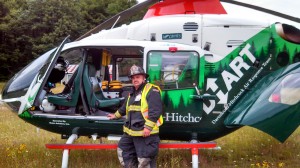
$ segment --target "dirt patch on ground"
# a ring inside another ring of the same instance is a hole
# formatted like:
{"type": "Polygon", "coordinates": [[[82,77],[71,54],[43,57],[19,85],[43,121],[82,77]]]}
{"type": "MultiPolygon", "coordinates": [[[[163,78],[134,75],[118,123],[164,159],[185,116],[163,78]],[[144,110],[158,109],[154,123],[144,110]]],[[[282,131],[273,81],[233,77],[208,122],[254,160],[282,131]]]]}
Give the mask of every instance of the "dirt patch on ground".
{"type": "MultiPolygon", "coordinates": [[[[4,103],[5,102],[1,102],[0,100],[0,110],[7,110],[7,108],[4,103]]],[[[0,95],[0,97],[1,97],[1,96],[0,95]]]]}

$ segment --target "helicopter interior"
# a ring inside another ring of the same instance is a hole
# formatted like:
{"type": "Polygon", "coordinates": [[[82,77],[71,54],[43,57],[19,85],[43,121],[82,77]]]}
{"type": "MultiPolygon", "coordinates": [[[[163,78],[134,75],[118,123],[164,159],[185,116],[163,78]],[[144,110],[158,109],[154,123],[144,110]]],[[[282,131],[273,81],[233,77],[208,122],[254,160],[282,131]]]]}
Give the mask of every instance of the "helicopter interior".
{"type": "MultiPolygon", "coordinates": [[[[70,74],[67,67],[60,70],[65,74],[64,79],[52,72],[57,70],[55,65],[44,86],[42,94],[39,97],[39,104],[33,112],[66,115],[86,115],[105,116],[109,113],[115,112],[123,103],[126,96],[133,88],[128,75],[129,70],[132,65],[136,65],[143,66],[143,47],[123,47],[79,48],[67,51],[61,52],[60,60],[62,59],[70,65],[76,65],[76,69],[70,74]],[[66,75],[71,75],[67,80],[66,75]]],[[[147,58],[147,72],[153,74],[147,79],[152,83],[159,85],[162,90],[177,90],[189,88],[194,88],[198,80],[199,57],[198,53],[192,51],[171,53],[167,51],[149,51],[147,58]]]]}
{"type": "Polygon", "coordinates": [[[110,112],[115,112],[122,103],[125,97],[132,88],[131,82],[127,76],[130,68],[134,64],[142,66],[143,64],[143,59],[140,47],[133,47],[121,48],[108,47],[104,48],[94,48],[78,49],[62,52],[60,58],[63,59],[71,65],[75,65],[76,67],[72,74],[68,74],[68,68],[60,70],[65,76],[62,80],[61,75],[57,75],[57,69],[53,68],[44,87],[38,102],[41,104],[34,111],[35,113],[40,112],[52,114],[69,115],[106,115],[110,112]],[[65,75],[69,75],[68,80],[65,75]]]}

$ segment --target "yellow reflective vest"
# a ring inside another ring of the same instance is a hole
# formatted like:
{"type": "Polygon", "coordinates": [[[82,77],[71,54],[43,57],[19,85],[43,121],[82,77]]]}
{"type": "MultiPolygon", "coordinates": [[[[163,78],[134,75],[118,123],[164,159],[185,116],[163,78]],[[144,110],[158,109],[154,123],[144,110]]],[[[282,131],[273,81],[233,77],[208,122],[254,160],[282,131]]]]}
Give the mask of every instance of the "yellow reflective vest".
{"type": "MultiPolygon", "coordinates": [[[[148,83],[144,86],[144,87],[142,91],[140,103],[140,105],[129,105],[130,95],[128,97],[126,104],[126,115],[128,119],[129,112],[133,113],[140,112],[142,115],[144,119],[145,123],[143,127],[144,129],[144,126],[152,129],[150,134],[155,134],[159,133],[159,125],[160,127],[163,123],[163,118],[161,114],[156,122],[154,122],[148,119],[148,115],[149,111],[148,108],[148,104],[146,98],[148,94],[152,87],[160,92],[160,96],[161,95],[161,91],[159,87],[155,85],[148,83]]],[[[124,125],[123,130],[126,133],[132,136],[143,136],[143,129],[138,131],[127,127],[128,126],[124,125]]],[[[121,117],[121,114],[117,111],[115,114],[117,118],[121,117]]]]}

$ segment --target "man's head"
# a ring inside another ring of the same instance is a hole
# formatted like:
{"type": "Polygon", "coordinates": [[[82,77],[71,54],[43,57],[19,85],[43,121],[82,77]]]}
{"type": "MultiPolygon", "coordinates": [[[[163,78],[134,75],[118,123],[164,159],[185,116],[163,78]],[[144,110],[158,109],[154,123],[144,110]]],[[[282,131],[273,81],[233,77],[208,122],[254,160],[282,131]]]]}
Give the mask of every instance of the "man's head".
{"type": "Polygon", "coordinates": [[[70,63],[61,56],[59,56],[55,65],[54,69],[56,69],[60,71],[64,71],[68,68],[69,64],[70,63]]]}
{"type": "Polygon", "coordinates": [[[144,69],[138,66],[134,65],[130,68],[129,77],[132,81],[132,83],[137,90],[138,88],[141,84],[145,82],[146,79],[149,75],[144,72],[146,71],[142,70],[144,69]]]}

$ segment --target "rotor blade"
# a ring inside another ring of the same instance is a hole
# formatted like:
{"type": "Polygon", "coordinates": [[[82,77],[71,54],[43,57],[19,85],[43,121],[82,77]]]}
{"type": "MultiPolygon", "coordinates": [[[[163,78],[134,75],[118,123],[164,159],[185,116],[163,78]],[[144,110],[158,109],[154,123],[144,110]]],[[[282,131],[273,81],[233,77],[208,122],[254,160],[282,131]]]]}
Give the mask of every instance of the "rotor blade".
{"type": "Polygon", "coordinates": [[[253,9],[259,11],[271,14],[275,16],[276,16],[290,20],[296,22],[300,23],[300,19],[296,17],[289,15],[279,12],[272,10],[257,6],[245,3],[232,0],[220,0],[220,2],[222,2],[234,4],[236,5],[245,7],[253,9]]]}
{"type": "Polygon", "coordinates": [[[77,39],[75,40],[77,41],[82,39],[86,37],[91,35],[92,34],[96,33],[104,29],[110,28],[117,22],[115,21],[121,22],[127,19],[136,14],[136,13],[153,4],[156,2],[158,2],[158,0],[148,0],[141,3],[135,5],[130,8],[123,11],[117,14],[100,24],[83,35],[77,39]]]}

